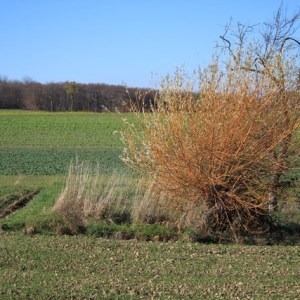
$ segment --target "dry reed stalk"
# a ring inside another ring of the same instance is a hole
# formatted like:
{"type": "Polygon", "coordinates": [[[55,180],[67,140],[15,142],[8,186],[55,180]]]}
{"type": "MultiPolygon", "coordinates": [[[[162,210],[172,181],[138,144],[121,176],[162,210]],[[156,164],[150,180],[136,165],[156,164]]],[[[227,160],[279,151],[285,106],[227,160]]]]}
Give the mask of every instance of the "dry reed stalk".
{"type": "Polygon", "coordinates": [[[102,175],[99,165],[95,167],[86,162],[77,160],[71,162],[66,180],[65,186],[52,209],[55,212],[61,215],[66,222],[76,228],[76,226],[84,226],[90,220],[109,219],[127,213],[129,216],[132,203],[131,195],[135,188],[136,179],[132,179],[129,175],[116,170],[115,169],[109,177],[102,175]]]}

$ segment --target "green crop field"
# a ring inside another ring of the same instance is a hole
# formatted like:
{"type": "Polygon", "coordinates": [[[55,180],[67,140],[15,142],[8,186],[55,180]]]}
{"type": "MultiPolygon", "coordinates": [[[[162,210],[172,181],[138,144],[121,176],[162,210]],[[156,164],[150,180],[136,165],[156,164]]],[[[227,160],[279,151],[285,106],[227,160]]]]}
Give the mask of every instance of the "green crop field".
{"type": "Polygon", "coordinates": [[[73,112],[63,113],[57,113],[41,112],[2,110],[0,114],[1,125],[0,129],[1,137],[1,146],[12,147],[84,147],[120,147],[120,141],[117,135],[112,134],[116,131],[120,130],[123,124],[122,119],[124,116],[119,114],[111,113],[102,114],[96,113],[73,112]]]}
{"type": "Polygon", "coordinates": [[[5,234],[1,236],[0,249],[0,299],[7,299],[297,299],[300,293],[299,279],[300,275],[300,254],[299,247],[289,246],[264,247],[233,245],[211,245],[176,242],[168,243],[113,240],[106,240],[80,236],[76,237],[62,236],[58,237],[37,235],[32,237],[16,234],[5,234]]]}
{"type": "Polygon", "coordinates": [[[1,225],[13,223],[12,227],[16,229],[39,223],[42,228],[47,227],[47,222],[51,222],[51,215],[50,211],[63,186],[70,162],[77,158],[83,161],[88,161],[93,165],[98,164],[102,174],[110,175],[114,169],[123,170],[128,170],[120,158],[122,147],[120,132],[124,125],[124,118],[133,120],[133,114],[101,113],[58,113],[23,111],[0,110],[0,207],[13,203],[14,199],[26,196],[27,191],[40,191],[38,196],[23,209],[7,218],[0,220],[1,225]]]}
{"type": "Polygon", "coordinates": [[[109,175],[116,169],[120,171],[128,169],[121,160],[122,144],[120,138],[120,132],[124,125],[124,119],[134,120],[134,114],[71,112],[58,113],[6,110],[0,110],[0,202],[8,203],[7,198],[13,198],[22,197],[23,192],[39,190],[39,195],[25,208],[7,220],[0,219],[0,222],[13,222],[15,228],[21,228],[32,223],[32,219],[47,219],[43,213],[39,218],[39,198],[49,197],[42,208],[49,213],[50,209],[61,190],[65,180],[70,162],[78,158],[83,161],[87,161],[94,165],[98,164],[102,174],[109,175]]]}
{"type": "MultiPolygon", "coordinates": [[[[103,171],[109,169],[122,167],[123,165],[119,157],[121,153],[121,144],[119,132],[122,128],[124,115],[110,113],[108,114],[86,113],[55,113],[39,112],[17,111],[2,111],[0,113],[0,175],[52,175],[65,174],[71,159],[77,156],[84,160],[88,160],[92,162],[99,162],[103,167],[103,171]]],[[[128,113],[125,117],[132,117],[128,113]]]]}
{"type": "MultiPolygon", "coordinates": [[[[122,129],[123,123],[122,118],[135,119],[131,114],[102,113],[56,113],[0,110],[0,211],[17,197],[26,200],[31,194],[36,196],[23,207],[15,211],[11,208],[10,214],[0,217],[0,299],[297,299],[300,293],[299,283],[300,277],[300,252],[299,239],[291,240],[289,246],[276,245],[268,246],[258,246],[205,244],[190,242],[189,236],[183,236],[181,240],[175,242],[172,238],[173,232],[159,227],[149,227],[144,235],[148,234],[153,241],[148,241],[135,239],[127,241],[119,234],[119,239],[109,239],[97,238],[104,236],[109,237],[114,230],[119,233],[128,228],[114,223],[114,227],[90,227],[86,235],[64,236],[52,230],[60,220],[51,213],[51,209],[62,189],[70,161],[76,157],[94,163],[98,162],[104,175],[109,175],[113,169],[126,169],[119,157],[123,148],[118,132],[122,129]],[[152,238],[149,230],[162,231],[170,236],[169,242],[159,242],[152,238]],[[32,234],[24,229],[34,227],[38,234],[32,234]]],[[[130,229],[141,232],[146,229],[138,226],[130,229]]],[[[296,169],[294,176],[299,176],[296,169]]]]}

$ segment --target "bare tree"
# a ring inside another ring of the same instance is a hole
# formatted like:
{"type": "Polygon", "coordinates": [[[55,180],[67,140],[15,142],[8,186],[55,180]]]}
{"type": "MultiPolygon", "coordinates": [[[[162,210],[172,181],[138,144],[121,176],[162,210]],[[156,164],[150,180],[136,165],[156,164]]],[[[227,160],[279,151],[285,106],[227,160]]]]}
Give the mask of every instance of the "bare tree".
{"type": "Polygon", "coordinates": [[[77,93],[78,95],[79,88],[79,84],[75,82],[66,82],[64,86],[66,93],[68,101],[70,98],[70,111],[77,110],[76,99],[77,93]]]}
{"type": "MultiPolygon", "coordinates": [[[[233,60],[236,69],[242,70],[246,72],[251,72],[259,81],[262,76],[267,76],[277,91],[275,101],[281,101],[284,103],[283,112],[286,116],[282,125],[287,128],[296,124],[299,117],[299,104],[300,100],[299,91],[299,58],[300,42],[295,36],[299,27],[298,23],[300,18],[300,10],[296,11],[291,17],[287,17],[286,8],[282,2],[272,20],[263,24],[259,33],[256,29],[261,25],[248,26],[240,23],[233,29],[231,22],[225,27],[224,35],[219,36],[224,43],[223,47],[233,60]],[[291,114],[291,110],[295,110],[295,115],[291,114]]],[[[280,181],[288,163],[290,145],[291,145],[292,134],[289,134],[273,152],[274,157],[277,163],[274,169],[272,181],[270,185],[269,200],[269,210],[273,211],[277,209],[278,201],[278,193],[280,186],[280,181]]]]}

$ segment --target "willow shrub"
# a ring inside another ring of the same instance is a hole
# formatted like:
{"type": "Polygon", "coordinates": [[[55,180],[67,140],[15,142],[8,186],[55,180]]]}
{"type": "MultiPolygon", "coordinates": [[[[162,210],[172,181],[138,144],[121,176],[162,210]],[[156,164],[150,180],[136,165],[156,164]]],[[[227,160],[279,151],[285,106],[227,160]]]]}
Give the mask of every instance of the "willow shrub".
{"type": "Polygon", "coordinates": [[[142,125],[138,128],[130,123],[122,134],[124,144],[123,161],[131,167],[153,177],[155,191],[169,200],[165,202],[169,209],[186,214],[187,210],[197,206],[203,208],[196,216],[199,228],[216,232],[230,230],[235,233],[266,230],[268,217],[270,213],[268,209],[271,180],[272,174],[281,162],[283,171],[288,168],[284,160],[280,161],[273,154],[277,146],[299,126],[299,110],[295,109],[298,99],[293,93],[279,93],[276,85],[263,74],[254,74],[231,68],[230,64],[223,70],[218,69],[220,64],[216,61],[213,65],[198,74],[192,79],[180,70],[176,72],[174,77],[168,77],[162,83],[151,112],[137,113],[142,125]]]}

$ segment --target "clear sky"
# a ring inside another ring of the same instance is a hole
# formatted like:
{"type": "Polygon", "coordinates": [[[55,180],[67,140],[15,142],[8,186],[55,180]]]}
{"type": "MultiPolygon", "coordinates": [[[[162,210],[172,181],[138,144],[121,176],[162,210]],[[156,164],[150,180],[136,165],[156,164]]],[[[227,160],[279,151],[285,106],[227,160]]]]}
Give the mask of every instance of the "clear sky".
{"type": "MultiPolygon", "coordinates": [[[[173,73],[177,66],[184,66],[189,72],[208,63],[219,36],[223,31],[223,26],[231,19],[252,25],[269,20],[280,4],[281,0],[0,0],[0,76],[5,76],[10,80],[23,80],[27,78],[43,83],[52,82],[75,81],[81,83],[125,84],[131,87],[153,87],[157,81],[169,73],[173,73]]],[[[300,8],[300,0],[284,0],[289,12],[294,12],[300,8]]]]}

